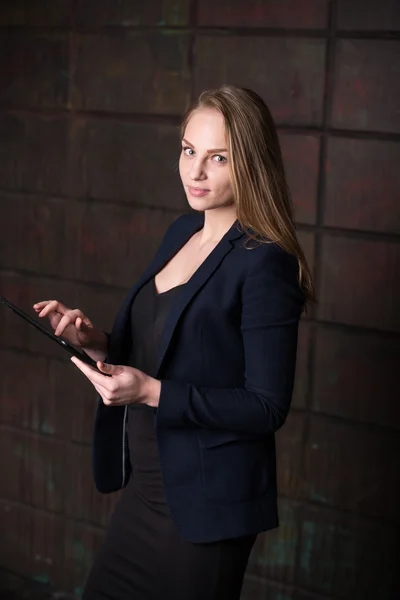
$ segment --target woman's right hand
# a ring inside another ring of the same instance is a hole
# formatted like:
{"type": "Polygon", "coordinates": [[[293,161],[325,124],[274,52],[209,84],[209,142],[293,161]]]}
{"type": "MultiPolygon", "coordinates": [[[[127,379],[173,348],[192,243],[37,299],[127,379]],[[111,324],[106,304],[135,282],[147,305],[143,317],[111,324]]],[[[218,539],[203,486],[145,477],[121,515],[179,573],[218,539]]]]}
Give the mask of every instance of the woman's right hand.
{"type": "Polygon", "coordinates": [[[104,360],[107,354],[107,337],[105,333],[95,328],[89,318],[83,314],[81,310],[77,309],[70,309],[57,300],[40,301],[32,306],[40,318],[48,317],[54,332],[56,336],[61,336],[71,344],[80,348],[96,360],[104,360]]]}

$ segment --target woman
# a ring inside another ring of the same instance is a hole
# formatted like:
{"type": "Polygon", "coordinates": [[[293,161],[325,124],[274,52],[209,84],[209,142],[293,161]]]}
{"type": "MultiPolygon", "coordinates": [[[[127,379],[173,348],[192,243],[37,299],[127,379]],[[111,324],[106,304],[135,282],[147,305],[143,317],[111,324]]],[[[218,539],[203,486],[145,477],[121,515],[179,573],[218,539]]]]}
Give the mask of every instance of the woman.
{"type": "Polygon", "coordinates": [[[95,426],[93,458],[95,486],[104,493],[125,487],[112,515],[102,547],[89,576],[83,598],[122,600],[239,600],[247,560],[258,533],[278,526],[274,435],[286,419],[291,400],[295,368],[298,322],[307,301],[314,300],[311,276],[295,234],[291,207],[275,125],[265,103],[252,91],[226,86],[204,93],[186,115],[182,125],[182,150],[179,163],[180,175],[192,213],[178,218],[169,228],[150,266],[131,290],[117,316],[110,336],[99,331],[80,310],[70,310],[57,301],[38,302],[34,307],[41,317],[48,316],[54,329],[97,361],[99,372],[75,358],[71,358],[100,394],[95,426]]]}

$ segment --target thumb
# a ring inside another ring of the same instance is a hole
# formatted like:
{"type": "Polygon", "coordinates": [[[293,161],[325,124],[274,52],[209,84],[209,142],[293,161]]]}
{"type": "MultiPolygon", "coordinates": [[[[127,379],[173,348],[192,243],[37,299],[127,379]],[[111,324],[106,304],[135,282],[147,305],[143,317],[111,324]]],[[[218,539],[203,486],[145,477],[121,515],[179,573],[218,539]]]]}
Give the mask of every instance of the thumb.
{"type": "Polygon", "coordinates": [[[87,335],[88,331],[88,327],[87,326],[81,318],[78,318],[75,324],[77,329],[80,334],[87,335]]]}
{"type": "Polygon", "coordinates": [[[117,375],[121,374],[124,370],[122,366],[109,364],[105,363],[101,361],[97,361],[97,366],[100,371],[108,374],[109,375],[117,375]]]}

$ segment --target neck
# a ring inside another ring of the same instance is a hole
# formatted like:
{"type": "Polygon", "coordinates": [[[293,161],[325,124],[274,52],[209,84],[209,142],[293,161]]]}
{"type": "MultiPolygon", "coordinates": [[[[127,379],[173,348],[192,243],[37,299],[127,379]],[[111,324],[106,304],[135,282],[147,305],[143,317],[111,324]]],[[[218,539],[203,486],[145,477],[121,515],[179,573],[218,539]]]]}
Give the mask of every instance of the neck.
{"type": "Polygon", "coordinates": [[[205,211],[204,218],[204,224],[203,228],[200,232],[201,245],[208,242],[219,242],[222,238],[233,225],[237,218],[235,207],[229,207],[229,209],[221,210],[216,209],[207,211],[205,211]]]}

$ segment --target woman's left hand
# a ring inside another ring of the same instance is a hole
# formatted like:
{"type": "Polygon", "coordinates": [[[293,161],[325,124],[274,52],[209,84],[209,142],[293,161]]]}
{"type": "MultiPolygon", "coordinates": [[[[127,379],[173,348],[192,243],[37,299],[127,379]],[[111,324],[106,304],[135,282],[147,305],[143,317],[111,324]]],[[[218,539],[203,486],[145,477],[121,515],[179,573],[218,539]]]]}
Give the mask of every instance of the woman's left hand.
{"type": "Polygon", "coordinates": [[[146,404],[153,407],[157,407],[160,394],[161,382],[132,367],[104,363],[100,361],[97,362],[97,367],[101,372],[96,371],[82,361],[75,357],[71,357],[71,361],[83,372],[90,381],[102,398],[104,404],[112,406],[117,406],[135,403],[136,404],[146,404]]]}

